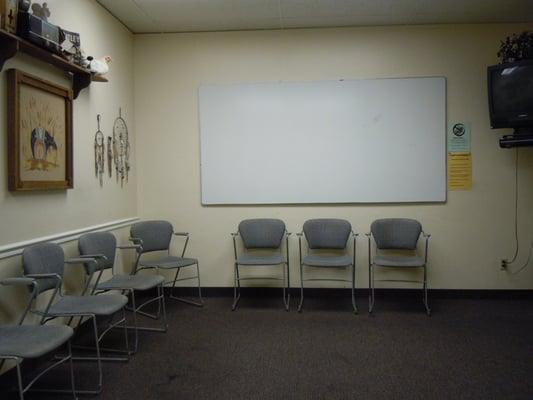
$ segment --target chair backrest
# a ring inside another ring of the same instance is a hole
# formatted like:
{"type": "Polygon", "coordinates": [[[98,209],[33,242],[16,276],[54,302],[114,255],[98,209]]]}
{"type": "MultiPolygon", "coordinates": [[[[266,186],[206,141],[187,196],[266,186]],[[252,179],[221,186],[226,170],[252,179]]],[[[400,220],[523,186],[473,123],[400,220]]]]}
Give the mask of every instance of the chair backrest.
{"type": "MultiPolygon", "coordinates": [[[[36,274],[49,274],[51,273],[58,274],[62,279],[64,271],[64,253],[62,248],[58,244],[52,243],[40,243],[24,249],[22,254],[23,268],[25,275],[36,274]]],[[[37,289],[38,293],[41,293],[56,287],[57,280],[53,279],[38,279],[37,289]]]]}
{"type": "Polygon", "coordinates": [[[280,247],[286,228],[284,222],[278,219],[248,219],[240,222],[238,229],[244,245],[247,249],[258,248],[268,248],[275,249],[280,247]]]}
{"type": "Polygon", "coordinates": [[[158,220],[154,220],[148,221],[139,222],[133,225],[130,230],[130,236],[132,237],[142,239],[143,253],[147,252],[163,250],[169,249],[170,243],[172,238],[173,230],[172,224],[166,221],[158,220]]]}
{"type": "Polygon", "coordinates": [[[340,219],[312,219],[306,221],[303,226],[303,230],[310,249],[345,249],[350,234],[352,230],[351,224],[348,221],[340,219]]]}
{"type": "Polygon", "coordinates": [[[107,259],[99,259],[97,263],[91,262],[84,264],[87,274],[91,274],[97,271],[110,268],[113,266],[115,258],[116,248],[116,238],[111,232],[94,232],[92,233],[84,234],[79,238],[78,247],[80,255],[95,255],[99,254],[104,255],[107,259]]]}
{"type": "Polygon", "coordinates": [[[375,220],[371,225],[371,231],[378,249],[399,249],[412,250],[416,249],[417,244],[422,228],[421,224],[417,220],[402,218],[388,218],[375,220]]]}

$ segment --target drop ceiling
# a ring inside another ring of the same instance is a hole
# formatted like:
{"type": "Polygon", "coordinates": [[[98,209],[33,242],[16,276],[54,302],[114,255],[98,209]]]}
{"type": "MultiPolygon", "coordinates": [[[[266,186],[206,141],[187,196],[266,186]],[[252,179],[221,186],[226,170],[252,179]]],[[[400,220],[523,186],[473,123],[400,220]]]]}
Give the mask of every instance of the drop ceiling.
{"type": "Polygon", "coordinates": [[[513,22],[533,22],[533,0],[96,0],[134,33],[214,31],[268,29],[386,25],[472,23],[513,22]]]}

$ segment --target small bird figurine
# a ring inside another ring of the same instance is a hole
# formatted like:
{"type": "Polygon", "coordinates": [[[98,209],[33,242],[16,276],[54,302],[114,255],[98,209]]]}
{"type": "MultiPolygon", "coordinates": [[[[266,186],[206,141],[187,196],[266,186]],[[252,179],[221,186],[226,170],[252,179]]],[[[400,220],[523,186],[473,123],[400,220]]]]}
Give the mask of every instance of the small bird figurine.
{"type": "Polygon", "coordinates": [[[90,71],[96,75],[97,75],[101,76],[106,74],[109,70],[109,65],[112,61],[111,57],[109,56],[105,56],[99,59],[95,59],[91,56],[87,57],[87,61],[89,61],[88,67],[90,71]]]}

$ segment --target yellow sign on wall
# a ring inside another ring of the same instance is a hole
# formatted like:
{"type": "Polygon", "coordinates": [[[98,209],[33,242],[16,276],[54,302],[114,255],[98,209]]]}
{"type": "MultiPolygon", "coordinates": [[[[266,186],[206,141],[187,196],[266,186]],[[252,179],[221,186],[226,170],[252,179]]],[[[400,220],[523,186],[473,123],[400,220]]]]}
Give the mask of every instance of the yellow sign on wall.
{"type": "Polygon", "coordinates": [[[470,152],[465,152],[459,153],[448,153],[448,190],[470,190],[472,187],[472,160],[470,152]]]}

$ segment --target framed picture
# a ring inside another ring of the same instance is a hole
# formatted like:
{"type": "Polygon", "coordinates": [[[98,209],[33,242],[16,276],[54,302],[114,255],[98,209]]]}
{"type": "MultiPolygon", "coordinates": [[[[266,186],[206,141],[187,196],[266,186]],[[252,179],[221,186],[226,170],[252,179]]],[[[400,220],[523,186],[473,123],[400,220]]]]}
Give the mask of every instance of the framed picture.
{"type": "Polygon", "coordinates": [[[72,91],[68,89],[15,69],[7,70],[8,85],[8,190],[15,191],[64,189],[73,188],[72,115],[72,91]]]}

